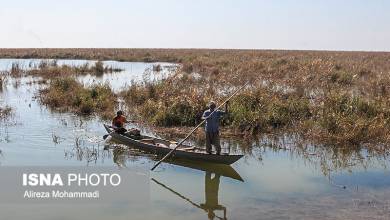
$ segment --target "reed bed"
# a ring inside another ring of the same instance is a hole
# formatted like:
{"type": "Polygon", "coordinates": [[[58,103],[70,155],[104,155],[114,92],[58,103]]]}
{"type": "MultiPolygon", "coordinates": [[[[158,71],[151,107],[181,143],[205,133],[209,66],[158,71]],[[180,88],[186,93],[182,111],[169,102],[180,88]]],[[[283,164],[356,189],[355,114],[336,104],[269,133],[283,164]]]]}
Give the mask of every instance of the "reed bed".
{"type": "Polygon", "coordinates": [[[72,112],[81,115],[98,115],[105,119],[109,118],[112,114],[117,104],[117,98],[108,85],[94,85],[89,87],[85,87],[75,79],[67,77],[69,78],[62,78],[54,79],[49,83],[48,87],[40,91],[40,101],[54,110],[62,112],[72,112]]]}
{"type": "MultiPolygon", "coordinates": [[[[0,106],[0,121],[3,121],[9,118],[12,114],[12,108],[9,106],[0,106]]],[[[7,81],[7,77],[6,73],[2,72],[0,72],[0,93],[2,92],[5,86],[7,81]]],[[[0,98],[0,104],[3,105],[3,104],[0,98]]]]}
{"type": "Polygon", "coordinates": [[[218,51],[189,58],[183,58],[181,69],[175,74],[162,81],[156,82],[146,82],[130,86],[127,91],[122,93],[130,108],[145,119],[157,126],[194,126],[200,121],[200,117],[210,99],[222,102],[232,90],[248,81],[252,82],[249,86],[230,102],[230,115],[221,122],[238,134],[256,134],[265,132],[288,131],[300,133],[303,137],[322,143],[340,145],[355,145],[385,143],[389,143],[390,120],[390,98],[389,94],[390,72],[390,54],[384,53],[372,53],[300,52],[273,53],[244,51],[228,51],[222,54],[218,51]]]}
{"type": "Polygon", "coordinates": [[[7,78],[7,76],[3,73],[0,72],[0,92],[2,92],[6,84],[7,78]]]}
{"type": "Polygon", "coordinates": [[[0,107],[0,120],[3,121],[10,117],[12,115],[12,111],[13,111],[11,107],[7,106],[3,107],[0,107]]]}
{"type": "Polygon", "coordinates": [[[295,132],[316,142],[334,145],[359,145],[376,144],[381,146],[389,143],[390,126],[389,122],[390,96],[390,53],[380,52],[284,51],[243,50],[149,49],[0,49],[0,57],[39,58],[66,58],[131,61],[158,62],[178,62],[181,66],[176,73],[161,81],[152,82],[148,81],[132,85],[120,94],[125,100],[130,110],[145,120],[157,126],[169,127],[193,126],[200,121],[200,117],[210,99],[221,102],[236,88],[248,81],[250,85],[230,102],[230,115],[222,121],[223,125],[238,134],[251,135],[261,133],[273,133],[281,131],[295,132]]]}
{"type": "Polygon", "coordinates": [[[28,69],[22,68],[19,63],[13,63],[10,71],[9,72],[11,76],[15,78],[28,75],[34,76],[38,76],[46,78],[58,77],[80,75],[84,75],[89,74],[93,75],[100,76],[106,73],[118,72],[123,71],[123,69],[117,68],[110,66],[105,66],[102,61],[97,61],[92,65],[87,63],[80,65],[58,65],[57,60],[43,60],[37,64],[30,64],[28,69]]]}

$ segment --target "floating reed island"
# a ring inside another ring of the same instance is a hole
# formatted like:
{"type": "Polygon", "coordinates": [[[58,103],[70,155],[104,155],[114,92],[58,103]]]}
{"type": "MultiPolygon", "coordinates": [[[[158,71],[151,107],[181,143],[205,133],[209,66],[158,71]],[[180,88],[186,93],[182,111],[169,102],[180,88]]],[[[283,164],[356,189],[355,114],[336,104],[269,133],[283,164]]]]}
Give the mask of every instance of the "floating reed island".
{"type": "Polygon", "coordinates": [[[118,95],[123,97],[131,111],[145,121],[160,127],[183,127],[194,126],[199,120],[201,114],[210,100],[220,101],[226,98],[231,91],[250,80],[250,85],[238,96],[232,99],[229,104],[230,115],[221,123],[228,129],[239,135],[248,135],[264,133],[292,132],[321,144],[342,145],[368,145],[387,146],[390,140],[390,53],[376,52],[288,51],[185,49],[181,50],[177,49],[0,49],[0,57],[27,58],[49,58],[86,59],[154,62],[163,61],[179,63],[180,67],[175,73],[160,81],[148,81],[133,84],[118,95]]]}

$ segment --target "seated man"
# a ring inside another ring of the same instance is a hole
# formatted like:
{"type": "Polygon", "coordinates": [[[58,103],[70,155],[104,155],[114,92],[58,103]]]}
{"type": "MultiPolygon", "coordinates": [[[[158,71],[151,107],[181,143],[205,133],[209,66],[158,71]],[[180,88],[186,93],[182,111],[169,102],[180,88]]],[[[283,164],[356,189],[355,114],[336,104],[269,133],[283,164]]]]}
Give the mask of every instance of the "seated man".
{"type": "Polygon", "coordinates": [[[124,134],[133,138],[138,138],[142,135],[140,135],[140,130],[133,128],[128,131],[127,130],[124,125],[126,123],[133,123],[136,121],[127,121],[127,120],[123,115],[123,111],[118,111],[117,114],[117,116],[113,118],[112,122],[112,126],[117,133],[124,134]]]}
{"type": "Polygon", "coordinates": [[[112,121],[112,125],[115,131],[122,134],[126,132],[127,131],[125,127],[124,126],[125,123],[129,123],[125,117],[123,115],[123,111],[119,110],[121,111],[118,111],[116,117],[114,117],[112,121]]]}

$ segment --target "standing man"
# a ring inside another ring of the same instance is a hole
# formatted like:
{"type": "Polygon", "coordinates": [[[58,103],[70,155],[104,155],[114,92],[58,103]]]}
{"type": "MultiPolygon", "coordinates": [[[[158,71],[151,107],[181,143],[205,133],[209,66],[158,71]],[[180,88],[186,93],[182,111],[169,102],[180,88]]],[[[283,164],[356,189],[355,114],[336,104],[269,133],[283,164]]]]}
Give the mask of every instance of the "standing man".
{"type": "Polygon", "coordinates": [[[225,111],[217,110],[212,114],[211,113],[215,110],[216,106],[215,102],[211,101],[209,104],[209,109],[204,112],[202,116],[202,120],[206,120],[205,128],[206,138],[206,149],[207,153],[211,154],[212,152],[212,145],[214,145],[216,152],[217,155],[220,155],[221,151],[220,141],[219,136],[219,121],[222,115],[223,115],[227,113],[227,107],[228,103],[226,103],[225,107],[225,111]]]}

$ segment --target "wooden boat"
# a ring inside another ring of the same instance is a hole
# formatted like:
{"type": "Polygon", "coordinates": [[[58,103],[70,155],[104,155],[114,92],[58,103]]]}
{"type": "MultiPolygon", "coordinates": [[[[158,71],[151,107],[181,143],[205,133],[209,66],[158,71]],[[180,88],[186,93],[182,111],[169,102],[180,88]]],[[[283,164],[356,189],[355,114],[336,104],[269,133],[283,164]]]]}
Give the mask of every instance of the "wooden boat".
{"type": "MultiPolygon", "coordinates": [[[[114,132],[110,125],[103,125],[107,131],[111,135],[113,139],[123,144],[142,150],[142,151],[158,155],[163,156],[170,152],[175,146],[175,143],[167,140],[145,136],[141,136],[136,138],[131,136],[114,132]]],[[[171,157],[191,160],[202,161],[213,163],[225,164],[229,165],[235,162],[240,159],[244,155],[233,155],[223,154],[219,155],[213,154],[208,154],[205,149],[183,145],[176,150],[174,152],[171,157]]]]}
{"type": "MultiPolygon", "coordinates": [[[[244,182],[244,179],[240,175],[231,165],[211,163],[207,162],[202,162],[191,160],[177,158],[173,159],[168,159],[164,162],[178,167],[182,167],[206,173],[208,172],[225,177],[244,182]]],[[[121,150],[117,151],[113,151],[113,158],[115,163],[122,167],[126,167],[126,159],[118,160],[118,158],[124,156],[124,159],[130,155],[142,155],[152,160],[156,160],[157,158],[150,154],[144,153],[140,154],[139,152],[134,152],[130,153],[126,151],[121,150]]],[[[117,146],[112,146],[115,147],[117,146]]]]}

